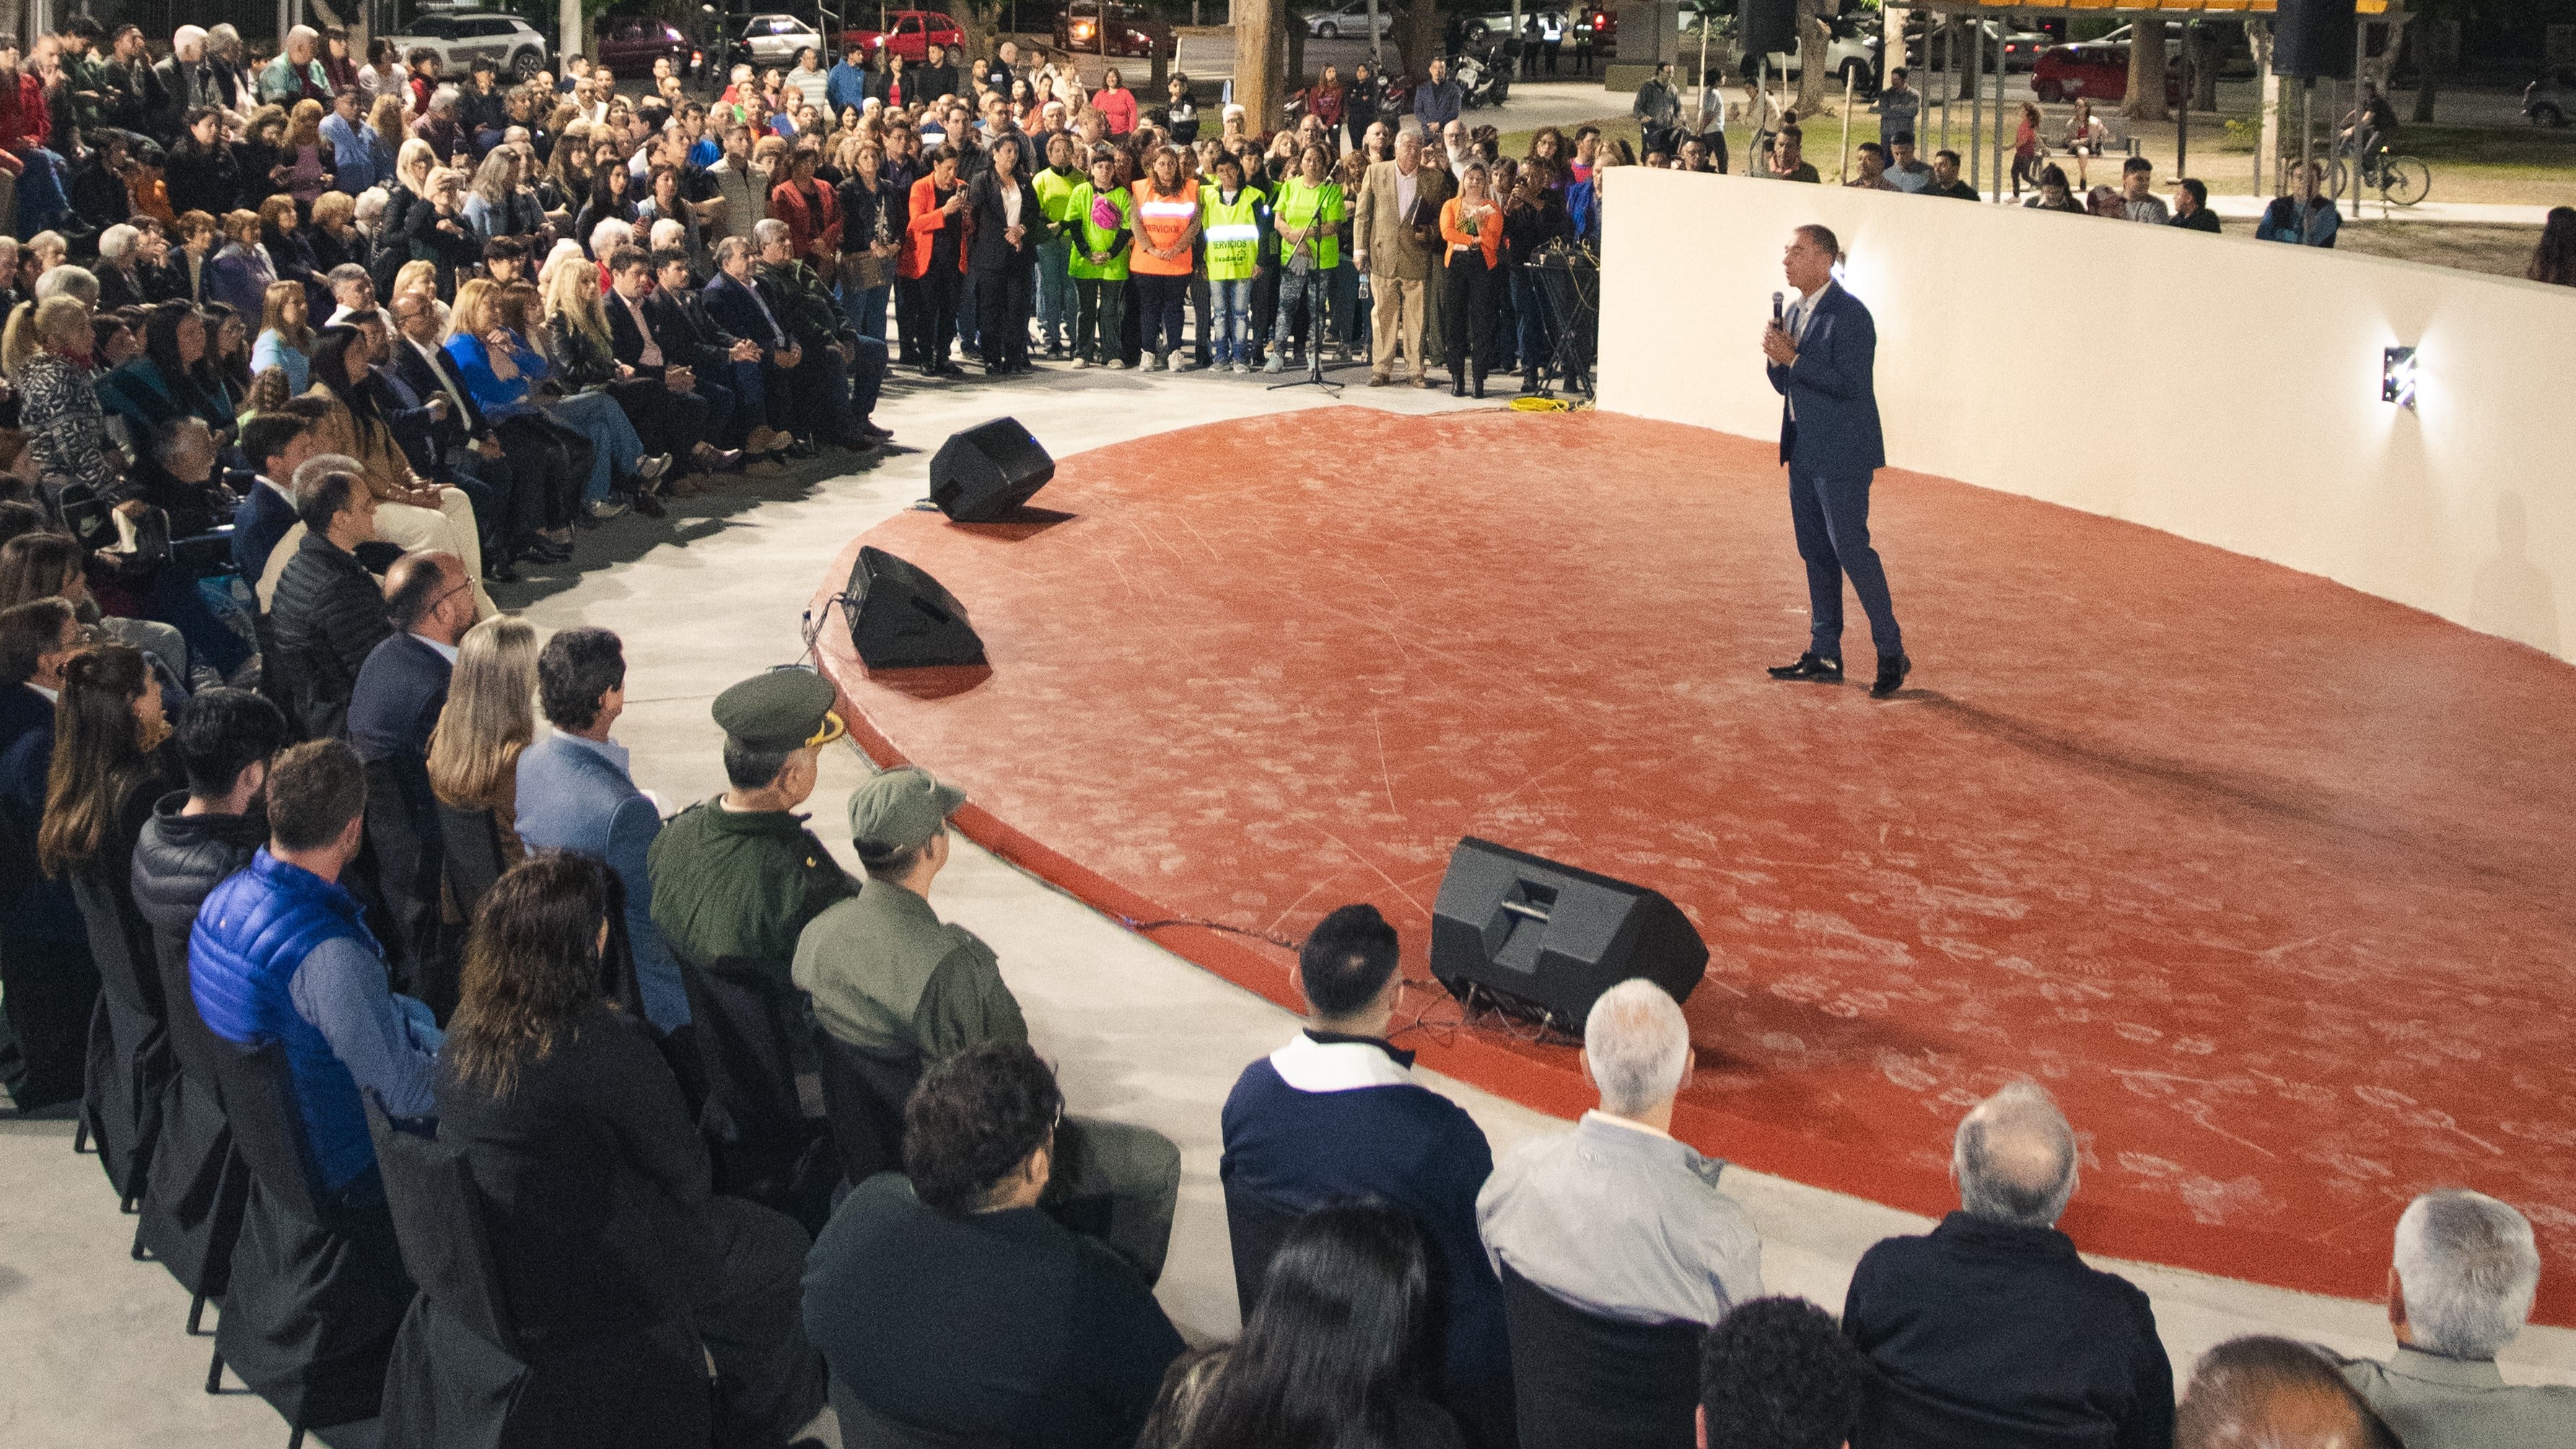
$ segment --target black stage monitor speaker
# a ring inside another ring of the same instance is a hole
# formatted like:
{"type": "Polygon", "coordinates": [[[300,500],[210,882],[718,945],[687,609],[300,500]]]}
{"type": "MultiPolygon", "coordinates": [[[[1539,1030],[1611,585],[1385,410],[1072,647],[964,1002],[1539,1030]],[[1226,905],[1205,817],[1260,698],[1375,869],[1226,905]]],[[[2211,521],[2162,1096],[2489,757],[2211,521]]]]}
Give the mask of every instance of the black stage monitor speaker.
{"type": "Polygon", "coordinates": [[[1749,58],[1762,56],[1774,51],[1787,52],[1795,49],[1797,33],[1797,8],[1795,0],[1742,0],[1740,8],[1740,52],[1749,58]]]}
{"type": "Polygon", "coordinates": [[[1684,1002],[1702,978],[1709,952],[1694,926],[1676,905],[1659,892],[1466,836],[1454,850],[1435,902],[1430,956],[1433,975],[1458,999],[1473,1005],[1476,997],[1579,1036],[1589,1011],[1602,992],[1624,980],[1642,975],[1684,1002]]]}
{"type": "Polygon", "coordinates": [[[2356,8],[2354,0],[2279,0],[2275,22],[2274,70],[2281,75],[2300,78],[2349,78],[2352,74],[2356,42],[2356,8]]]}
{"type": "Polygon", "coordinates": [[[971,666],[985,663],[984,649],[961,604],[929,573],[908,562],[876,548],[863,546],[846,587],[845,605],[855,650],[869,670],[932,666],[971,666]]]}
{"type": "Polygon", "coordinates": [[[1052,479],[1055,463],[1042,445],[1015,419],[1004,417],[952,435],[935,456],[931,466],[932,500],[953,522],[1001,522],[1052,479]]]}

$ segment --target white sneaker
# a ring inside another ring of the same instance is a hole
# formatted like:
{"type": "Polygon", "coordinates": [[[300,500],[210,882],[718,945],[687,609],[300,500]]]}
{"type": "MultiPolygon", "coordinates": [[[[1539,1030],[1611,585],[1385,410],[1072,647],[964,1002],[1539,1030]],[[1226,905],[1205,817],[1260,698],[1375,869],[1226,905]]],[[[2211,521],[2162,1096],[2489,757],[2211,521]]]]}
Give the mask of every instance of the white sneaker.
{"type": "Polygon", "coordinates": [[[1246,362],[1238,360],[1231,364],[1231,371],[1238,375],[1247,375],[1252,371],[1246,362]]]}
{"type": "Polygon", "coordinates": [[[1122,358],[1113,358],[1105,364],[1109,370],[1129,370],[1131,365],[1122,358]]]}
{"type": "Polygon", "coordinates": [[[1168,370],[1175,372],[1185,372],[1194,369],[1195,364],[1189,357],[1176,354],[1169,357],[1168,370]]]}
{"type": "Polygon", "coordinates": [[[1086,356],[1076,356],[1073,360],[1073,366],[1077,369],[1090,369],[1097,365],[1093,360],[1086,356]]]}
{"type": "Polygon", "coordinates": [[[1278,352],[1274,351],[1265,364],[1262,370],[1267,374],[1278,374],[1284,372],[1284,357],[1278,352]]]}

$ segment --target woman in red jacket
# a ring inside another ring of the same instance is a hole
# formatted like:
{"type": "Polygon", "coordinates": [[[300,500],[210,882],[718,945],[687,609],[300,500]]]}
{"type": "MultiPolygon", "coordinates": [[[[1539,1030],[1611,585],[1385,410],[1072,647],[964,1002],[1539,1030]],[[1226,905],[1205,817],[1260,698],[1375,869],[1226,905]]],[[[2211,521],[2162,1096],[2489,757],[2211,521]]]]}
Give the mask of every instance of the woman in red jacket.
{"type": "Polygon", "coordinates": [[[788,225],[795,255],[808,261],[827,280],[837,275],[842,225],[836,190],[816,179],[820,148],[811,140],[800,140],[791,151],[786,178],[773,186],[769,199],[770,215],[788,225]]]}
{"type": "Polygon", "coordinates": [[[954,145],[943,145],[932,154],[930,173],[912,184],[909,201],[909,217],[900,265],[901,276],[920,283],[922,319],[926,325],[921,363],[924,376],[962,376],[964,371],[949,359],[949,347],[956,333],[958,312],[973,226],[965,191],[957,179],[959,152],[954,145]]]}
{"type": "Polygon", "coordinates": [[[1105,71],[1104,86],[1090,95],[1089,102],[1102,118],[1106,134],[1112,138],[1126,138],[1134,129],[1138,118],[1137,103],[1132,93],[1125,88],[1119,71],[1113,67],[1105,71]]]}

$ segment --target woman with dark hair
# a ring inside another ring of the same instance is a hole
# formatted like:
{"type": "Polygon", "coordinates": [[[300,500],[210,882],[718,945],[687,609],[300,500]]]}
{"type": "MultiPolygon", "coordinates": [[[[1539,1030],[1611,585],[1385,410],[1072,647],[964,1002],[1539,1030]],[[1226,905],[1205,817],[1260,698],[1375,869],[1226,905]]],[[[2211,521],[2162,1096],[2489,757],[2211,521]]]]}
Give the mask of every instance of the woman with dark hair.
{"type": "Polygon", "coordinates": [[[1024,141],[1014,132],[996,136],[989,149],[989,164],[967,186],[971,222],[968,231],[969,264],[974,280],[978,337],[987,376],[1000,376],[1032,371],[1028,350],[1029,323],[1033,313],[1037,240],[1045,229],[1040,203],[1025,164],[1024,141]]]}
{"type": "Polygon", "coordinates": [[[283,108],[270,104],[253,113],[245,128],[246,139],[234,144],[235,164],[241,180],[240,204],[253,207],[282,190],[288,171],[284,141],[288,119],[283,108]]]}
{"type": "Polygon", "coordinates": [[[2065,173],[2058,165],[2052,163],[2042,167],[2037,176],[2037,194],[2023,201],[2024,208],[2085,215],[2087,204],[2075,196],[2065,173]]]}
{"type": "Polygon", "coordinates": [[[157,748],[168,735],[161,693],[141,652],[124,644],[102,644],[80,651],[64,666],[64,684],[54,714],[54,746],[38,843],[38,867],[50,879],[68,878],[104,991],[115,1070],[91,1072],[85,1113],[98,1142],[103,1166],[124,1197],[142,1192],[139,1151],[157,1128],[162,1091],[172,1069],[161,1027],[162,998],[150,927],[134,903],[130,882],[132,852],[156,800],[182,783],[170,756],[157,748]]]}
{"type": "Polygon", "coordinates": [[[2526,273],[2528,279],[2553,285],[2576,286],[2576,207],[2558,206],[2550,209],[2546,216],[2543,230],[2526,273]]]}
{"type": "Polygon", "coordinates": [[[1182,1443],[1194,1449],[1332,1449],[1363,1445],[1386,1449],[1453,1449],[1463,1443],[1454,1422],[1425,1392],[1431,1300],[1422,1235],[1409,1217],[1389,1207],[1350,1204],[1316,1210],[1295,1223],[1270,1263],[1262,1291],[1241,1338],[1205,1392],[1182,1443]]]}
{"type": "Polygon", "coordinates": [[[377,500],[376,526],[379,537],[408,551],[435,549],[455,554],[465,563],[481,618],[498,612],[483,588],[480,536],[472,503],[463,489],[423,481],[413,474],[391,431],[379,396],[383,385],[372,376],[373,351],[365,333],[354,326],[322,328],[312,361],[313,384],[305,396],[324,399],[330,406],[312,430],[318,453],[337,453],[359,460],[363,480],[377,500]]]}
{"type": "MultiPolygon", "coordinates": [[[[575,218],[572,236],[588,252],[592,232],[600,221],[614,219],[633,224],[639,216],[637,205],[629,193],[632,179],[629,169],[621,160],[595,166],[590,195],[575,218]]],[[[606,261],[602,256],[593,260],[606,261]]]]}
{"type": "Polygon", "coordinates": [[[614,1005],[605,979],[610,895],[606,868],[586,857],[546,852],[504,873],[485,894],[465,944],[460,999],[439,1061],[438,1140],[460,1154],[480,1193],[510,1318],[523,1339],[563,1344],[605,1339],[619,1358],[619,1423],[596,1442],[643,1445],[706,1444],[712,1399],[724,1410],[717,1442],[790,1442],[822,1408],[824,1386],[798,1320],[807,1237],[790,1219],[742,1199],[714,1195],[709,1158],[676,1079],[643,1023],[614,1005]]]}
{"type": "Polygon", "coordinates": [[[203,418],[220,442],[228,440],[235,421],[231,402],[211,364],[208,331],[203,315],[189,302],[174,300],[157,304],[146,313],[142,353],[111,373],[97,385],[103,406],[125,418],[137,439],[182,416],[203,418]]]}
{"type": "Polygon", "coordinates": [[[210,367],[216,378],[237,404],[249,392],[252,373],[249,364],[251,333],[238,312],[228,304],[218,301],[208,301],[202,306],[208,340],[210,367]]]}
{"type": "Polygon", "coordinates": [[[224,140],[224,113],[212,106],[200,106],[188,114],[182,132],[167,152],[163,179],[174,211],[182,214],[195,209],[219,218],[240,205],[242,190],[236,155],[224,140]]]}

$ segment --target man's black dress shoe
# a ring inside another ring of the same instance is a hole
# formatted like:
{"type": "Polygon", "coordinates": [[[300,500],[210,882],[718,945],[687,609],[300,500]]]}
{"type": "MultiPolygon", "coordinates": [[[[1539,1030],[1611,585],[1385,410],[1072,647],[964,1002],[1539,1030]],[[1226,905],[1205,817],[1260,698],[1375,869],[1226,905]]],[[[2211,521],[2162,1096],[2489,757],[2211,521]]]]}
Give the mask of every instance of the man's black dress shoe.
{"type": "Polygon", "coordinates": [[[1774,679],[1836,683],[1843,679],[1843,667],[1838,659],[1824,659],[1812,652],[1806,652],[1792,665],[1769,667],[1767,671],[1774,679]]]}
{"type": "Polygon", "coordinates": [[[519,583],[519,577],[508,558],[495,553],[485,555],[482,572],[485,581],[499,583],[519,583]]]}
{"type": "Polygon", "coordinates": [[[1889,698],[1898,692],[1911,671],[1911,658],[1901,654],[1893,658],[1881,656],[1876,678],[1870,692],[1873,698],[1889,698]]]}

